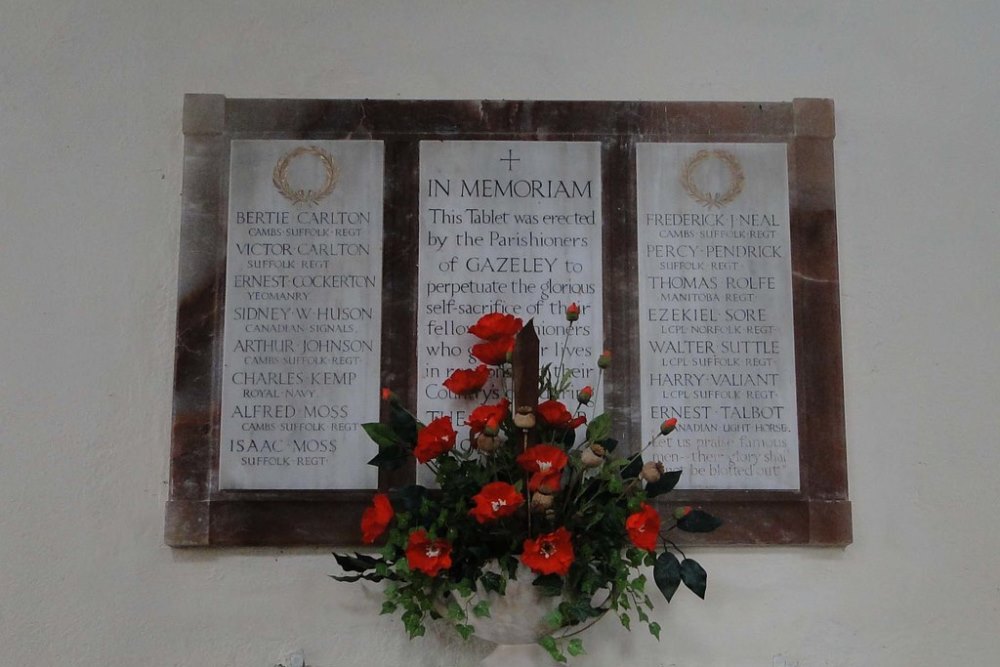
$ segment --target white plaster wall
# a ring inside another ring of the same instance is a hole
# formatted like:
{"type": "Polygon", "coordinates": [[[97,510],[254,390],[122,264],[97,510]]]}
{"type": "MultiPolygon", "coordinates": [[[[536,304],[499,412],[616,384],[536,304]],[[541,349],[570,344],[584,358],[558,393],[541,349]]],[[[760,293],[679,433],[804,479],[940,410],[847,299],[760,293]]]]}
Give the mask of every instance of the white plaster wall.
{"type": "Polygon", "coordinates": [[[488,647],[429,638],[409,644],[389,617],[378,617],[375,595],[325,579],[333,564],[325,550],[172,551],[161,543],[168,451],[182,147],[180,128],[183,92],[214,92],[236,97],[293,97],[788,100],[798,96],[833,97],[837,105],[837,171],[851,494],[854,502],[855,544],[846,550],[704,550],[697,555],[711,572],[708,601],[688,595],[660,608],[663,642],[608,622],[594,631],[582,667],[628,662],[649,667],[988,666],[1000,663],[1000,469],[998,232],[1000,5],[994,1],[593,2],[589,1],[206,2],[202,0],[1,0],[0,25],[0,665],[268,667],[299,646],[312,666],[474,665],[488,647]]]}

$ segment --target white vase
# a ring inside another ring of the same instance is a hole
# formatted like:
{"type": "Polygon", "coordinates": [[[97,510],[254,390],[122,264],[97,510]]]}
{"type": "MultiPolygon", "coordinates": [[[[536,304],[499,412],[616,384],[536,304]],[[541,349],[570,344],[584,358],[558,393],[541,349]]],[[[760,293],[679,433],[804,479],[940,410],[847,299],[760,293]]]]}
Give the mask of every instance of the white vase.
{"type": "Polygon", "coordinates": [[[490,603],[490,618],[469,618],[477,637],[497,644],[496,649],[481,662],[481,667],[547,667],[557,664],[537,642],[539,638],[552,632],[544,617],[557,608],[561,598],[542,596],[540,588],[531,584],[536,575],[522,565],[517,570],[517,579],[508,579],[504,595],[480,592],[474,597],[472,604],[484,599],[490,603]]]}

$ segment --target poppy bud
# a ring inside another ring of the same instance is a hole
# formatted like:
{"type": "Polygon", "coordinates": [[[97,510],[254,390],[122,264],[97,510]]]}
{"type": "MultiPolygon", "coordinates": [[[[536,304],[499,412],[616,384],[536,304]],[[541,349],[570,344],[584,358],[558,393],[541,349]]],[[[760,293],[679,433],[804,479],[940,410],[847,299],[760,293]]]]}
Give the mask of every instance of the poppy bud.
{"type": "Polygon", "coordinates": [[[648,483],[655,483],[660,479],[665,470],[663,464],[660,462],[646,462],[643,466],[640,472],[639,477],[648,483]]]}
{"type": "Polygon", "coordinates": [[[500,442],[496,437],[488,435],[484,432],[477,435],[475,443],[477,449],[482,452],[487,453],[491,453],[495,451],[499,448],[500,442]]]}
{"type": "Polygon", "coordinates": [[[566,307],[565,316],[568,322],[573,322],[579,319],[580,313],[580,307],[574,302],[566,307]]]}
{"type": "Polygon", "coordinates": [[[536,423],[535,416],[533,413],[533,409],[529,406],[518,407],[513,419],[515,426],[522,429],[530,429],[534,427],[536,423]]]}
{"type": "Polygon", "coordinates": [[[597,363],[598,367],[602,369],[606,369],[610,366],[611,360],[611,352],[608,350],[604,350],[598,359],[597,363]]]}
{"type": "Polygon", "coordinates": [[[495,416],[488,419],[483,431],[487,436],[494,436],[498,435],[499,431],[499,422],[495,416]]]}
{"type": "Polygon", "coordinates": [[[381,399],[385,401],[391,400],[394,396],[392,390],[387,387],[383,387],[381,390],[381,399]]]}
{"type": "Polygon", "coordinates": [[[580,404],[587,405],[591,400],[593,396],[593,390],[591,386],[586,386],[578,392],[577,399],[580,404]]]}
{"type": "Polygon", "coordinates": [[[674,510],[674,517],[676,520],[680,520],[684,518],[690,514],[694,509],[690,506],[684,506],[678,508],[674,510]]]}
{"type": "Polygon", "coordinates": [[[533,511],[543,512],[551,508],[554,502],[554,496],[537,492],[531,495],[531,507],[533,511]]]}
{"type": "Polygon", "coordinates": [[[671,418],[666,420],[661,424],[660,429],[660,434],[665,436],[668,435],[676,429],[677,421],[679,421],[675,418],[671,418]]]}
{"type": "Polygon", "coordinates": [[[584,467],[595,468],[603,464],[606,451],[603,446],[596,444],[592,444],[590,447],[582,451],[581,456],[581,462],[584,467]]]}

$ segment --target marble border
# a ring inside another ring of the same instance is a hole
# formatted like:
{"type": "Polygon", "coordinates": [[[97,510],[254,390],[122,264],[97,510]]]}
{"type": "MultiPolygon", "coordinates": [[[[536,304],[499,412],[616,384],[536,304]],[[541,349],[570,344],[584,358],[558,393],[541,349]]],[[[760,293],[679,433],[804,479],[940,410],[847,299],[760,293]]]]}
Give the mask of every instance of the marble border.
{"type": "MultiPolygon", "coordinates": [[[[275,545],[350,545],[358,543],[358,521],[371,496],[367,491],[219,491],[218,484],[219,377],[224,291],[229,144],[232,139],[375,139],[385,141],[384,280],[381,384],[395,387],[405,403],[416,404],[416,264],[418,217],[418,141],[428,139],[594,140],[602,142],[605,332],[616,355],[607,381],[607,405],[630,442],[639,442],[639,346],[635,328],[621,324],[638,321],[635,160],[636,141],[707,142],[782,142],[788,150],[801,487],[799,491],[676,491],[660,509],[695,503],[729,520],[718,532],[688,537],[685,543],[724,545],[847,545],[852,539],[851,507],[848,499],[833,150],[834,110],[831,99],[802,99],[778,103],[688,102],[500,101],[230,99],[220,95],[186,95],[183,116],[184,160],[171,465],[165,527],[165,542],[173,547],[275,545]]],[[[409,483],[415,472],[412,466],[379,477],[380,489],[409,483]]]]}

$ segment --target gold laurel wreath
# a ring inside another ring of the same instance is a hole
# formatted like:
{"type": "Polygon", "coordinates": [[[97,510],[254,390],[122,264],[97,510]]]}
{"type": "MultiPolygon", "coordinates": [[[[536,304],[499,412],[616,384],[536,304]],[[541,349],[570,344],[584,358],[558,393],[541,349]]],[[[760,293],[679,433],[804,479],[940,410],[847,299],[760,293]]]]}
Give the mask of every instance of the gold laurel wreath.
{"type": "Polygon", "coordinates": [[[332,192],[339,178],[339,171],[330,153],[316,146],[302,146],[291,151],[280,158],[276,164],[273,174],[273,184],[283,196],[294,204],[299,204],[303,203],[316,204],[332,192]],[[304,155],[313,155],[320,161],[325,171],[325,180],[321,188],[317,190],[293,188],[287,179],[287,171],[292,161],[304,155]]]}
{"type": "Polygon", "coordinates": [[[680,179],[682,186],[689,196],[702,205],[709,208],[725,206],[735,200],[742,191],[745,179],[741,165],[735,155],[726,151],[717,149],[715,150],[700,150],[685,163],[680,179]],[[728,189],[723,193],[707,193],[701,190],[694,182],[694,172],[701,163],[713,157],[719,159],[729,168],[730,182],[728,189]]]}

